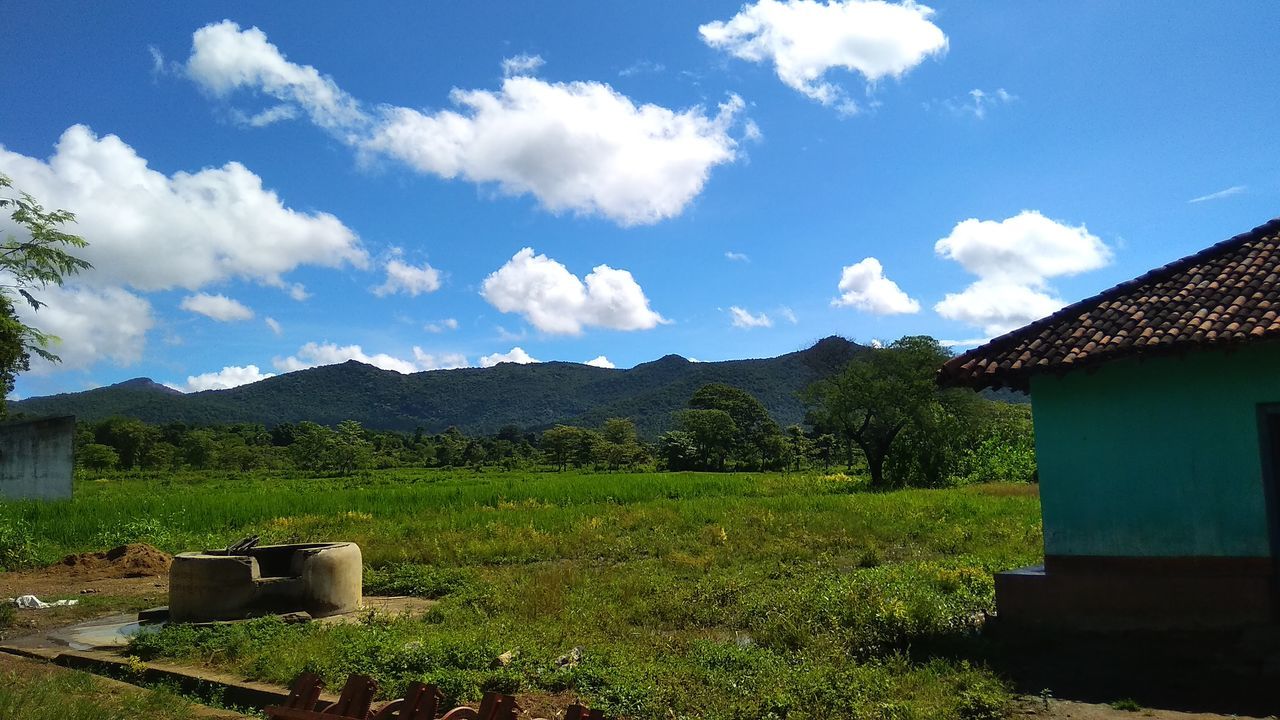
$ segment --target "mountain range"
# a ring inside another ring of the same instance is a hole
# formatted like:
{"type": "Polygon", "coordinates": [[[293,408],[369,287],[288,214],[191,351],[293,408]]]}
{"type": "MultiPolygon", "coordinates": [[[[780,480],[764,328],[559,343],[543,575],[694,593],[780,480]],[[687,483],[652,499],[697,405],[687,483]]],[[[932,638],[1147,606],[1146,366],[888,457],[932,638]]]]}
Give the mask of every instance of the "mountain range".
{"type": "Polygon", "coordinates": [[[501,364],[490,368],[467,368],[402,374],[354,361],[296,371],[230,389],[183,393],[143,377],[88,391],[32,398],[9,403],[10,413],[32,416],[74,415],[83,420],[99,420],[115,416],[132,417],[151,423],[185,422],[189,424],[260,423],[267,426],[308,420],[329,426],[353,418],[368,428],[435,433],[454,425],[467,434],[491,434],[507,424],[533,431],[560,423],[594,427],[611,417],[630,417],[644,437],[652,438],[673,425],[672,413],[685,408],[691,393],[707,383],[727,383],[756,395],[781,426],[802,422],[805,409],[799,393],[813,382],[836,372],[866,347],[832,335],[806,349],[771,358],[696,363],[674,354],[627,369],[608,369],[572,363],[501,364]]]}

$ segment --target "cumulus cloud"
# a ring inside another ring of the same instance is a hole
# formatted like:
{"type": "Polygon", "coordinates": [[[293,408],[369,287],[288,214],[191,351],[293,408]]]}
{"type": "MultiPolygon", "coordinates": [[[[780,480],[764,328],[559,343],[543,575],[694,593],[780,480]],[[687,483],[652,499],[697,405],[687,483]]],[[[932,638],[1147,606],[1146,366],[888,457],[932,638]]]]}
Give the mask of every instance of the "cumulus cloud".
{"type": "Polygon", "coordinates": [[[735,160],[737,141],[729,134],[745,104],[736,95],[721,105],[716,115],[708,115],[699,107],[676,111],[650,104],[638,105],[606,84],[592,82],[550,83],[527,76],[506,78],[499,91],[455,90],[451,98],[461,111],[422,112],[408,108],[387,108],[375,134],[363,147],[396,158],[422,172],[450,179],[459,177],[475,183],[496,185],[501,192],[511,195],[531,194],[549,211],[603,216],[623,225],[650,224],[678,215],[701,190],[714,166],[735,160]]]}
{"type": "Polygon", "coordinates": [[[754,314],[741,307],[737,306],[731,306],[729,310],[732,326],[745,329],[758,328],[768,328],[773,326],[773,321],[766,313],[754,314]]]}
{"type": "Polygon", "coordinates": [[[275,373],[263,373],[255,364],[244,366],[228,366],[219,371],[205,373],[188,377],[185,384],[177,388],[186,392],[228,389],[274,377],[275,373]]]}
{"type": "Polygon", "coordinates": [[[78,222],[73,229],[90,243],[77,254],[95,265],[94,269],[77,276],[77,283],[129,286],[146,291],[179,288],[195,290],[209,284],[238,278],[282,286],[282,275],[302,265],[365,267],[368,260],[357,235],[331,214],[292,210],[252,172],[238,163],[168,176],[151,169],[135,150],[113,134],[98,138],[87,126],[75,125],[65,131],[48,161],[29,157],[0,148],[0,171],[11,177],[14,185],[40,199],[45,206],[74,209],[78,222]]]}
{"type": "Polygon", "coordinates": [[[255,90],[306,112],[314,123],[329,130],[344,130],[366,123],[368,118],[357,101],[344,91],[330,78],[309,65],[299,65],[288,61],[275,45],[269,42],[264,32],[255,27],[245,30],[232,21],[226,20],[200,28],[194,33],[192,52],[186,64],[186,73],[199,85],[216,96],[224,97],[239,89],[255,90]]]}
{"type": "Polygon", "coordinates": [[[118,287],[96,288],[52,285],[41,292],[39,297],[46,304],[36,312],[27,303],[15,303],[13,307],[22,321],[60,339],[48,349],[62,359],[61,364],[54,364],[37,357],[31,357],[31,372],[40,375],[47,374],[57,369],[85,369],[102,360],[108,360],[119,366],[127,366],[139,361],[145,348],[147,333],[154,324],[151,306],[147,300],[118,287]]]}
{"type": "Polygon", "coordinates": [[[221,294],[216,295],[204,293],[199,293],[185,297],[180,304],[180,308],[221,322],[242,321],[252,319],[254,314],[250,308],[233,299],[221,294]]]}
{"type": "Polygon", "coordinates": [[[930,56],[944,53],[948,44],[946,34],[930,20],[934,10],[909,0],[897,4],[880,0],[832,0],[823,4],[810,0],[762,0],[746,5],[728,21],[714,21],[701,26],[698,30],[705,44],[747,61],[772,63],[781,82],[824,105],[835,106],[845,112],[854,112],[857,107],[842,88],[825,79],[829,70],[840,68],[861,74],[869,84],[886,77],[900,77],[930,56]]]}
{"type": "Polygon", "coordinates": [[[276,336],[280,336],[283,331],[281,324],[278,321],[271,317],[267,317],[263,320],[268,327],[276,336]]]}
{"type": "Polygon", "coordinates": [[[600,355],[593,359],[584,362],[585,365],[608,369],[615,369],[616,365],[612,362],[604,355],[600,355]]]}
{"type": "Polygon", "coordinates": [[[405,374],[427,370],[444,369],[469,366],[464,355],[454,353],[430,354],[415,345],[412,359],[399,358],[385,353],[366,354],[360,345],[339,346],[333,343],[308,342],[294,355],[273,360],[274,367],[281,372],[290,372],[325,365],[337,364],[353,360],[383,369],[405,374]]]}
{"type": "Polygon", "coordinates": [[[533,74],[546,63],[540,55],[521,54],[516,56],[503,59],[502,64],[502,68],[504,77],[520,76],[525,76],[533,74]]]}
{"type": "Polygon", "coordinates": [[[462,353],[428,353],[415,345],[412,350],[414,357],[414,363],[417,368],[424,371],[428,370],[451,369],[470,367],[470,363],[462,353]]]}
{"type": "Polygon", "coordinates": [[[1048,278],[1071,275],[1103,267],[1111,261],[1111,249],[1083,225],[1075,226],[1049,219],[1037,211],[1025,211],[999,222],[969,219],[957,224],[949,235],[935,243],[935,252],[941,257],[955,261],[979,279],[960,292],[947,294],[934,308],[943,317],[979,327],[988,335],[999,335],[1060,309],[1066,302],[1051,294],[1048,278]]]}
{"type": "Polygon", "coordinates": [[[750,258],[747,254],[733,251],[727,251],[723,254],[725,258],[731,261],[738,262],[750,262],[750,258]]]}
{"type": "Polygon", "coordinates": [[[398,259],[392,259],[385,264],[386,279],[383,284],[374,288],[373,293],[380,297],[396,293],[403,293],[413,297],[423,293],[430,293],[439,289],[441,285],[440,271],[425,262],[421,267],[412,266],[398,259]]]}
{"type": "Polygon", "coordinates": [[[520,347],[516,346],[506,353],[495,353],[490,355],[482,356],[479,360],[480,367],[487,368],[495,366],[501,363],[530,364],[542,362],[532,357],[524,350],[520,347]]]}
{"type": "Polygon", "coordinates": [[[369,113],[331,79],[310,66],[291,63],[257,28],[243,29],[228,20],[196,31],[187,75],[220,98],[240,89],[257,91],[304,111],[310,119],[365,155],[385,155],[426,174],[495,186],[506,195],[531,195],[548,211],[602,216],[623,225],[650,224],[679,214],[701,191],[713,167],[736,160],[738,141],[731,135],[745,104],[734,95],[711,114],[699,107],[674,110],[652,104],[639,104],[601,82],[549,83],[527,75],[537,56],[510,59],[509,71],[525,70],[505,79],[498,90],[454,90],[450,97],[456,109],[431,112],[385,105],[369,113]]]}
{"type": "Polygon", "coordinates": [[[584,279],[579,279],[562,264],[544,255],[535,255],[533,248],[524,248],[483,281],[481,295],[500,312],[522,314],[536,329],[553,334],[580,334],[585,326],[621,330],[649,329],[668,321],[649,307],[649,301],[630,272],[603,265],[596,266],[584,279]]]}
{"type": "Polygon", "coordinates": [[[843,268],[838,286],[841,295],[830,302],[837,307],[850,307],[877,315],[905,314],[916,313],[920,308],[918,301],[909,297],[897,284],[885,276],[881,263],[875,257],[868,257],[852,265],[843,268]]]}
{"type": "Polygon", "coordinates": [[[423,329],[432,333],[441,333],[450,330],[456,330],[459,326],[458,320],[452,318],[447,318],[439,321],[427,323],[423,329]]]}

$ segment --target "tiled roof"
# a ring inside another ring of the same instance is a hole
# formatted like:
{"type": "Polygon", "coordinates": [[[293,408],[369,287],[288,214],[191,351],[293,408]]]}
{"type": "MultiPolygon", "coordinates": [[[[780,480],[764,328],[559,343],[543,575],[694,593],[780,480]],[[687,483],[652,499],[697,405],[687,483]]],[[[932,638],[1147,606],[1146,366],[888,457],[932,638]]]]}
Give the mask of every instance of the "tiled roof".
{"type": "Polygon", "coordinates": [[[1280,339],[1280,217],[1263,225],[1102,292],[949,360],[939,371],[939,382],[946,385],[1027,389],[1030,375],[1042,372],[1058,372],[1133,355],[1184,350],[1192,347],[1280,339]]]}

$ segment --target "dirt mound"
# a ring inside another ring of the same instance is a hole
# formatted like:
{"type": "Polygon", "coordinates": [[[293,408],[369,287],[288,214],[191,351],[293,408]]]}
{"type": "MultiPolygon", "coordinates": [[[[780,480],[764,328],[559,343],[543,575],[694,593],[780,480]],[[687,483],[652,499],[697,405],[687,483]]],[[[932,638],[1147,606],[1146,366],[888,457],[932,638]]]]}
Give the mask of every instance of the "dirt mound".
{"type": "Polygon", "coordinates": [[[154,576],[167,574],[172,560],[171,556],[147,544],[137,543],[120,546],[104,552],[75,554],[67,556],[59,563],[49,568],[82,576],[96,578],[130,578],[154,576]]]}

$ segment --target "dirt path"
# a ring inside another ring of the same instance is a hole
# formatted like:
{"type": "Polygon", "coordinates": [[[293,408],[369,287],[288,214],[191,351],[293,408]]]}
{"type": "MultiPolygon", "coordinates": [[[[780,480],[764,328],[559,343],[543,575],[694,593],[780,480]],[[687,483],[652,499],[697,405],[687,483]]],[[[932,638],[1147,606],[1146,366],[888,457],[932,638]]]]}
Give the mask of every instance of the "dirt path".
{"type": "Polygon", "coordinates": [[[1127,720],[1151,719],[1158,720],[1226,720],[1230,719],[1249,720],[1248,716],[1214,714],[1210,713],[1186,713],[1174,711],[1141,708],[1136,710],[1120,710],[1106,704],[1094,704],[1052,699],[1046,705],[1040,698],[1026,698],[1017,703],[1013,717],[1022,720],[1127,720]]]}

